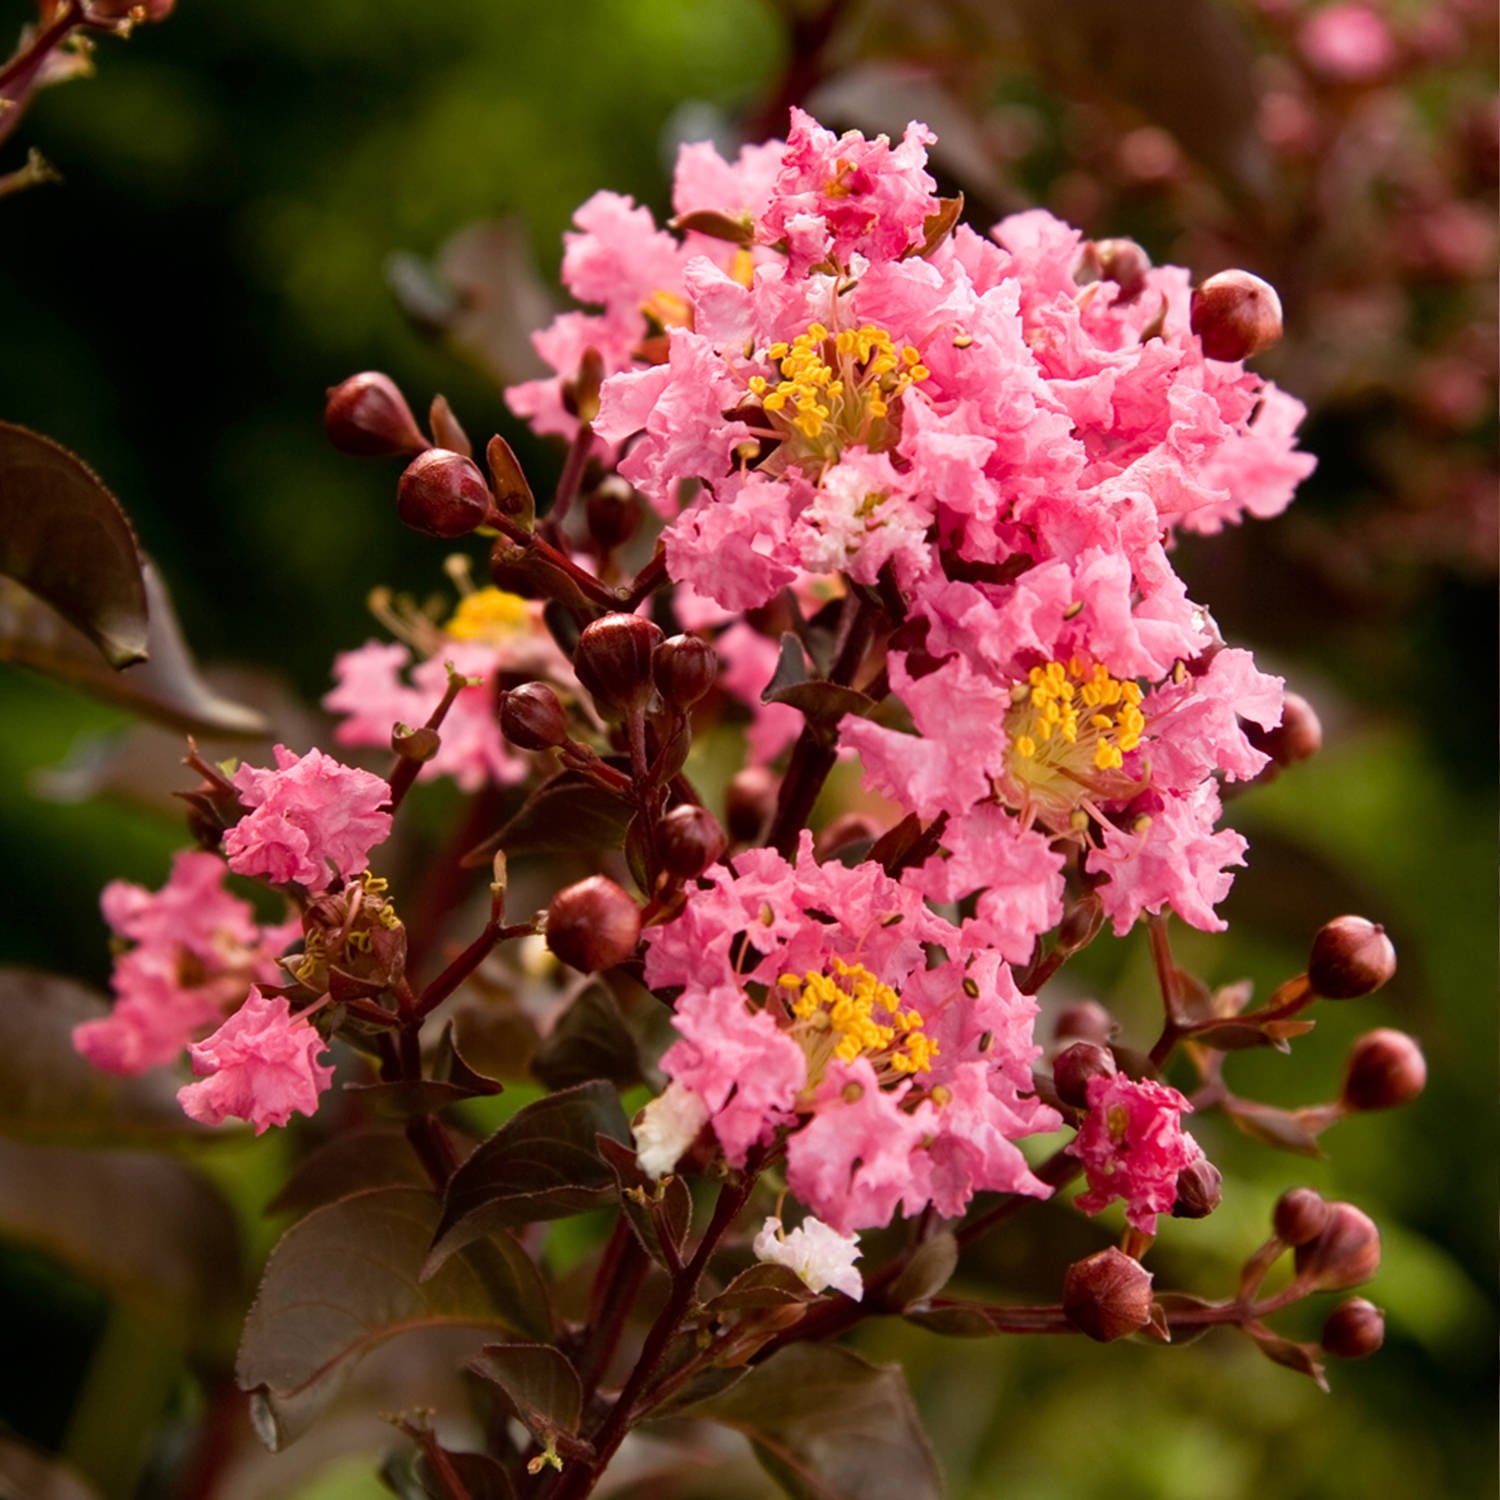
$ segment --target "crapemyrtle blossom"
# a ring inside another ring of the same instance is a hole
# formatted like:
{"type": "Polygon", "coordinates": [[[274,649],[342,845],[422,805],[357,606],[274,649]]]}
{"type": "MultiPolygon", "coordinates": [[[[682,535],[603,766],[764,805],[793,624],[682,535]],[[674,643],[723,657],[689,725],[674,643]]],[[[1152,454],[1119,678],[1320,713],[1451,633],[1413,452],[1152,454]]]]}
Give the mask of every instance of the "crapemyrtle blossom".
{"type": "MultiPolygon", "coordinates": [[[[1312,464],[1292,446],[1302,407],[1240,364],[1208,359],[1188,324],[1191,282],[1182,268],[1150,268],[1130,296],[1094,271],[1080,233],[1040,210],[1012,216],[985,238],[965,228],[937,234],[943,209],[922,166],[929,133],[914,125],[899,144],[831,135],[799,113],[762,208],[745,210],[751,272],[680,244],[680,312],[664,345],[605,378],[595,430],[623,453],[619,469],[669,521],[663,542],[672,579],[729,611],[746,611],[828,574],[883,591],[906,615],[887,681],[918,733],[847,718],[842,743],[860,754],[871,785],[922,818],[947,817],[945,851],[912,879],[940,901],[978,893],[980,934],[1015,960],[1055,921],[1069,852],[1096,878],[1117,931],[1165,906],[1210,929],[1244,843],[1214,829],[1220,806],[1210,781],[1253,776],[1262,764],[1237,725],[1280,721],[1279,683],[1256,672],[1243,652],[1214,667],[1221,641],[1208,613],[1189,599],[1166,550],[1173,534],[1278,513],[1312,464]]],[[[780,749],[780,734],[760,725],[759,757],[780,749]]],[[[737,677],[749,679],[751,651],[738,641],[737,677]]]]}
{"type": "Polygon", "coordinates": [[[1124,1199],[1127,1222],[1145,1235],[1155,1234],[1157,1215],[1170,1211],[1177,1197],[1178,1173],[1204,1156],[1199,1145],[1181,1127],[1181,1116],[1194,1108],[1178,1090],[1151,1080],[1134,1080],[1119,1074],[1089,1078],[1086,1089],[1088,1114],[1068,1150],[1084,1164],[1088,1186],[1075,1200],[1078,1207],[1093,1215],[1117,1199],[1124,1199]]]}
{"type": "Polygon", "coordinates": [[[325,1041],[302,1013],[293,1018],[285,996],[268,997],[252,987],[243,1005],[207,1039],[188,1048],[197,1081],[179,1089],[178,1100],[186,1114],[199,1123],[214,1125],[232,1117],[252,1122],[257,1136],[273,1125],[285,1126],[292,1113],[315,1114],[320,1094],[329,1087],[334,1069],[317,1061],[325,1041]]]}
{"type": "Polygon", "coordinates": [[[785,1232],[779,1217],[768,1217],[753,1241],[753,1250],[759,1261],[787,1266],[815,1293],[832,1288],[859,1302],[863,1296],[863,1281],[853,1262],[861,1256],[857,1235],[840,1235],[816,1218],[808,1215],[793,1231],[785,1232]]]}
{"type": "Polygon", "coordinates": [[[462,790],[472,792],[489,783],[508,786],[526,778],[530,762],[506,743],[496,716],[496,698],[503,678],[549,680],[565,690],[577,690],[571,668],[542,621],[542,605],[493,587],[467,589],[452,614],[442,625],[413,610],[398,610],[383,594],[378,596],[380,618],[404,639],[392,642],[372,641],[335,657],[333,670],[337,685],[322,698],[324,707],[342,716],[334,735],[341,745],[389,749],[396,724],[414,727],[424,723],[447,692],[449,668],[472,680],[458,694],[442,723],[438,752],[420,768],[421,779],[451,776],[462,790]]]}
{"type": "MultiPolygon", "coordinates": [[[[794,863],[769,850],[752,850],[711,869],[675,921],[647,931],[646,979],[654,988],[680,988],[673,1021],[678,1037],[662,1059],[684,1149],[705,1117],[732,1166],[785,1131],[788,1186],[817,1216],[841,1235],[934,1205],[940,1214],[957,1215],[975,1191],[986,1189],[1046,1195],[1014,1144],[1021,1136],[1055,1128],[1058,1116],[1031,1094],[1033,1000],[1020,994],[996,953],[967,948],[963,934],[873,865],[817,864],[806,832],[794,863]],[[685,1096],[696,1096],[702,1110],[688,1110],[685,1096]]],[[[671,1167],[655,1147],[664,1132],[657,1128],[643,1142],[653,1172],[671,1167]]]]}
{"type": "Polygon", "coordinates": [[[391,814],[383,809],[390,796],[389,784],[373,773],[346,766],[315,748],[300,758],[279,744],[275,747],[275,770],[241,765],[231,779],[248,811],[224,836],[224,848],[230,870],[278,885],[295,884],[320,891],[334,876],[346,878],[366,868],[370,849],[383,842],[390,832],[391,814]]]}
{"type": "Polygon", "coordinates": [[[184,851],[175,856],[168,882],[156,893],[125,881],[112,881],[100,896],[104,918],[117,938],[133,944],[117,955],[111,980],[116,1000],[110,1015],[76,1026],[72,1038],[79,1053],[106,1071],[128,1076],[173,1061],[194,1038],[220,1022],[228,1011],[243,1000],[252,983],[275,983],[281,975],[278,957],[301,932],[300,920],[264,927],[256,923],[249,903],[223,889],[224,861],[205,851],[184,851]]]}

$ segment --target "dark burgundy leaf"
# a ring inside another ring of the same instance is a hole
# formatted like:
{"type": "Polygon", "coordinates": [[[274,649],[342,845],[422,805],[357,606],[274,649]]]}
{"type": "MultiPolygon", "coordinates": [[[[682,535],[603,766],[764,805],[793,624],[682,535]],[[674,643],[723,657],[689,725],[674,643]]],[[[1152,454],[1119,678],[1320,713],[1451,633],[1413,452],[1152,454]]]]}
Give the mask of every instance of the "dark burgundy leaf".
{"type": "Polygon", "coordinates": [[[594,982],[582,991],[557,1022],[536,1053],[531,1066],[536,1077],[550,1089],[556,1090],[593,1079],[604,1079],[622,1089],[641,1081],[641,1067],[636,1043],[611,993],[602,985],[594,982]]]}
{"type": "Polygon", "coordinates": [[[902,1310],[926,1301],[941,1291],[952,1277],[958,1261],[958,1243],[951,1233],[943,1230],[919,1245],[886,1294],[885,1300],[889,1306],[902,1310]]]}
{"type": "Polygon", "coordinates": [[[142,575],[142,562],[131,526],[114,495],[84,463],[60,444],[16,425],[0,422],[0,573],[16,580],[96,645],[110,666],[117,669],[145,659],[148,653],[148,605],[142,575]]]}
{"type": "Polygon", "coordinates": [[[534,1343],[488,1344],[469,1365],[469,1369],[500,1387],[516,1409],[517,1416],[531,1434],[545,1445],[559,1434],[577,1434],[582,1413],[583,1393],[581,1381],[571,1362],[553,1345],[534,1343]]]}
{"type": "Polygon", "coordinates": [[[598,1153],[595,1139],[601,1133],[623,1144],[633,1139],[614,1087],[597,1080],[546,1097],[520,1110],[460,1166],[449,1183],[428,1266],[430,1273],[459,1247],[492,1230],[571,1215],[599,1205],[610,1196],[615,1184],[614,1172],[598,1153]]]}
{"type": "Polygon", "coordinates": [[[688,1409],[688,1414],[710,1418],[745,1433],[764,1469],[796,1500],[938,1500],[942,1487],[937,1465],[899,1367],[877,1367],[851,1351],[834,1345],[794,1344],[783,1349],[725,1391],[688,1409]]]}
{"type": "Polygon", "coordinates": [[[503,1233],[453,1256],[429,1278],[419,1276],[442,1210],[437,1198],[425,1189],[397,1186],[365,1191],[313,1211],[287,1231],[272,1253],[244,1330],[236,1370],[241,1388],[252,1393],[252,1416],[262,1441],[274,1452],[297,1437],[332,1397],[360,1356],[391,1338],[421,1329],[448,1328],[473,1331],[470,1357],[501,1330],[544,1339],[552,1335],[546,1288],[535,1266],[516,1241],[503,1233]]]}
{"type": "Polygon", "coordinates": [[[387,1130],[366,1132],[341,1132],[308,1154],[267,1208],[267,1213],[301,1213],[367,1189],[399,1185],[425,1186],[429,1179],[404,1134],[387,1130]]]}
{"type": "Polygon", "coordinates": [[[587,852],[621,847],[635,807],[628,799],[601,787],[578,772],[563,771],[539,787],[503,827],[464,858],[467,866],[486,865],[498,849],[513,857],[524,854],[587,852]]]}
{"type": "Polygon", "coordinates": [[[595,1140],[599,1153],[614,1172],[623,1212],[645,1250],[659,1263],[671,1267],[674,1259],[680,1265],[683,1249],[691,1224],[693,1206],[691,1194],[682,1178],[673,1175],[656,1182],[640,1169],[634,1148],[600,1134],[595,1140]],[[670,1255],[662,1249],[664,1236],[674,1254],[670,1255]]]}
{"type": "Polygon", "coordinates": [[[1322,1155],[1315,1136],[1292,1114],[1277,1107],[1235,1097],[1225,1103],[1224,1108],[1236,1126],[1246,1135],[1282,1150],[1313,1157],[1322,1155]]]}
{"type": "Polygon", "coordinates": [[[715,1316],[785,1306],[810,1301],[813,1295],[807,1285],[789,1267],[771,1263],[758,1263],[737,1274],[720,1293],[705,1304],[705,1312],[715,1316]]]}

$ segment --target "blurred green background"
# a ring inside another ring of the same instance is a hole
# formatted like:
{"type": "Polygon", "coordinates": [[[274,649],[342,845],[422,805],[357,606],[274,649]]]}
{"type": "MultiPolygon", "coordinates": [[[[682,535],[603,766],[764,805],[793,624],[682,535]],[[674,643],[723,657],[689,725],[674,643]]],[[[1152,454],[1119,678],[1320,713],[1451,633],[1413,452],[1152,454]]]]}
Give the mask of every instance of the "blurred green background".
{"type": "MultiPolygon", "coordinates": [[[[1375,105],[1428,195],[1373,179],[1347,186],[1367,212],[1299,220],[1315,174],[1360,167],[1254,151],[1268,94],[1294,80],[1291,7],[1141,4],[1092,52],[1045,28],[1036,5],[846,5],[822,28],[817,7],[749,0],[578,0],[567,6],[284,0],[209,5],[186,0],[168,23],[99,49],[97,77],[43,94],[8,150],[37,145],[66,181],[4,202],[0,415],[53,436],[84,457],[114,487],[168,581],[200,658],[274,667],[309,702],[327,688],[330,656],[374,634],[363,601],[372,584],[431,589],[440,555],[393,524],[393,469],[334,455],[318,427],[323,390],[357,368],[385,368],[417,402],[442,389],[477,439],[502,429],[543,475],[559,460],[509,424],[492,378],[402,311],[391,277],[442,311],[441,289],[413,279],[465,225],[508,217],[548,280],[572,209],[600,186],[664,209],[676,140],[718,134],[808,94],[830,123],[888,127],[921,110],[953,146],[936,165],[984,214],[1041,201],[1204,274],[1235,262],[1288,281],[1289,340],[1267,367],[1314,406],[1304,437],[1321,467],[1287,518],[1185,546],[1179,559],[1197,598],[1319,706],[1328,736],[1323,756],[1230,806],[1253,851],[1227,906],[1228,937],[1182,939],[1181,958],[1214,983],[1252,975],[1261,993],[1298,968],[1315,926],[1347,909],[1384,921],[1401,950],[1401,974],[1382,996],[1329,1011],[1293,1056],[1231,1059],[1236,1088],[1288,1105],[1333,1097],[1345,1048],[1364,1029],[1395,1024],[1424,1042],[1432,1083],[1414,1108],[1338,1126],[1322,1162],[1275,1155],[1206,1120],[1200,1134],[1226,1176],[1224,1208],[1206,1222],[1168,1224],[1154,1257],[1159,1283],[1222,1295],[1284,1186],[1305,1181],[1364,1206],[1384,1227],[1387,1259],[1370,1295],[1389,1312],[1387,1347],[1374,1361],[1334,1369],[1331,1399],[1223,1331],[1183,1351],[1059,1341],[949,1342],[891,1324],[868,1330],[865,1346],[906,1363],[955,1496],[1046,1500],[1483,1495],[1494,1493],[1496,1042],[1494,907],[1493,349],[1493,308],[1483,279],[1387,252],[1414,216],[1456,201],[1493,213],[1488,169],[1456,154],[1495,91],[1487,24],[1472,5],[1395,8],[1407,38],[1427,13],[1452,16],[1460,38],[1380,88],[1302,88],[1330,130],[1359,143],[1375,105]],[[1163,16],[1181,37],[1222,36],[1246,79],[1218,78],[1223,100],[1185,99],[1158,39],[1163,16]],[[1428,364],[1462,359],[1486,400],[1433,412],[1428,364]]],[[[159,885],[180,827],[128,796],[73,800],[90,753],[128,723],[122,714],[15,668],[0,667],[0,839],[9,860],[0,959],[105,982],[109,957],[96,892],[115,875],[159,885]]],[[[182,1358],[20,1234],[0,1252],[0,1312],[12,1337],[0,1379],[0,1424],[89,1470],[121,1451],[105,1495],[150,1494],[197,1414],[182,1358]],[[130,1389],[112,1429],[99,1412],[130,1389]]],[[[1060,1258],[1102,1245],[1104,1232],[1045,1209],[985,1252],[973,1274],[1018,1295],[1055,1296],[1060,1258]]],[[[1143,941],[1101,945],[1064,988],[1096,987],[1148,1041],[1154,1002],[1143,941]]],[[[243,1214],[252,1263],[269,1234],[257,1213],[280,1169],[270,1141],[215,1154],[212,1168],[243,1214]]],[[[375,1493],[366,1455],[283,1479],[265,1492],[318,1500],[375,1493]]],[[[1097,40],[1104,6],[1082,5],[1068,23],[1097,40]]]]}

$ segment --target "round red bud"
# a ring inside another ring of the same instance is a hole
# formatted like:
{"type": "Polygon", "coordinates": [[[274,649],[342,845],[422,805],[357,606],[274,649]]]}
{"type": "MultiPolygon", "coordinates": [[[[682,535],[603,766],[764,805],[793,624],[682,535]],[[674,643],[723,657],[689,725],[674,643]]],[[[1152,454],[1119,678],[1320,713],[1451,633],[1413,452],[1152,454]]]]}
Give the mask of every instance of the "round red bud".
{"type": "Polygon", "coordinates": [[[1349,1055],[1341,1095],[1342,1103],[1351,1110],[1370,1111],[1397,1107],[1411,1102],[1423,1092],[1427,1076],[1425,1060],[1418,1044],[1412,1037],[1395,1029],[1383,1028],[1365,1034],[1356,1041],[1349,1055]]]}
{"type": "Polygon", "coordinates": [[[650,693],[652,682],[652,655],[664,639],[661,630],[646,617],[624,613],[610,613],[586,626],[575,648],[573,666],[579,678],[602,711],[622,710],[650,693]]]}
{"type": "Polygon", "coordinates": [[[1109,1342],[1145,1328],[1150,1320],[1152,1301],[1152,1276],[1139,1263],[1113,1246],[1072,1264],[1065,1275],[1062,1304],[1069,1323],[1099,1342],[1109,1342]]]}
{"type": "Polygon", "coordinates": [[[1190,1219],[1205,1218],[1220,1206],[1222,1199],[1222,1176],[1218,1168],[1204,1156],[1179,1171],[1176,1186],[1176,1198],[1170,1213],[1175,1218],[1190,1219]]]}
{"type": "Polygon", "coordinates": [[[338,451],[357,456],[382,456],[421,452],[429,446],[399,388],[385,373],[370,371],[353,375],[328,391],[324,414],[324,431],[331,443],[338,451]]]}
{"type": "Polygon", "coordinates": [[[1114,282],[1119,288],[1117,303],[1127,306],[1137,300],[1146,287],[1146,277],[1151,268],[1150,258],[1136,241],[1123,238],[1094,241],[1094,250],[1099,263],[1101,277],[1114,282]]]}
{"type": "Polygon", "coordinates": [[[1200,337],[1205,355],[1214,360],[1233,361],[1248,359],[1277,343],[1282,333],[1282,311],[1279,296],[1269,283],[1243,270],[1228,270],[1208,278],[1193,290],[1190,308],[1190,330],[1200,337]]]}
{"type": "Polygon", "coordinates": [[[492,507],[492,497],[482,474],[472,460],[449,450],[429,448],[409,463],[398,484],[398,511],[403,524],[427,535],[448,539],[468,534],[484,522],[492,507]]]}
{"type": "Polygon", "coordinates": [[[1323,1328],[1321,1344],[1325,1351],[1342,1359],[1359,1359],[1374,1354],[1382,1347],[1384,1336],[1384,1313],[1364,1298],[1352,1298],[1343,1302],[1330,1313],[1323,1328]]]}
{"type": "Polygon", "coordinates": [[[1369,1217],[1350,1203],[1337,1202],[1330,1205],[1328,1224],[1317,1238],[1298,1247],[1295,1253],[1297,1280],[1310,1290],[1331,1291],[1348,1289],[1368,1282],[1379,1268],[1381,1251],[1378,1228],[1369,1217]]]}
{"type": "Polygon", "coordinates": [[[780,783],[775,774],[763,765],[743,768],[731,780],[725,793],[726,822],[731,838],[739,844],[756,839],[775,809],[780,783]]]}
{"type": "Polygon", "coordinates": [[[1080,1040],[1093,1042],[1101,1046],[1106,1045],[1116,1028],[1114,1019],[1105,1007],[1093,1000],[1084,1000],[1067,1005],[1058,1013],[1054,1025],[1054,1036],[1057,1042],[1080,1040]]]}
{"type": "Polygon", "coordinates": [[[1281,723],[1267,731],[1252,723],[1245,724],[1246,736],[1255,748],[1268,755],[1275,765],[1283,768],[1312,758],[1322,747],[1322,729],[1317,714],[1307,700],[1296,693],[1288,692],[1285,696],[1281,723]]]}
{"type": "Polygon", "coordinates": [[[1077,1041],[1069,1045],[1058,1054],[1053,1063],[1054,1086],[1059,1097],[1065,1103],[1080,1108],[1087,1108],[1087,1083],[1091,1078],[1114,1076],[1118,1071],[1114,1058],[1106,1047],[1090,1041],[1077,1041]]]}
{"type": "Polygon", "coordinates": [[[503,694],[500,701],[499,720],[503,735],[512,744],[524,750],[541,751],[563,745],[569,739],[566,713],[556,693],[544,683],[533,680],[503,694]]]}
{"type": "Polygon", "coordinates": [[[1287,1190],[1279,1197],[1273,1212],[1273,1226],[1276,1236],[1286,1245],[1299,1247],[1316,1239],[1329,1224],[1332,1214],[1332,1206],[1312,1187],[1300,1187],[1287,1190]]]}
{"type": "Polygon", "coordinates": [[[634,955],[641,930],[641,913],[635,901],[617,884],[603,876],[594,876],[564,889],[555,897],[549,909],[546,926],[546,945],[559,959],[582,972],[591,973],[622,963],[634,955]]]}
{"type": "Polygon", "coordinates": [[[652,671],[655,684],[663,699],[678,710],[686,709],[705,695],[714,684],[719,673],[719,661],[716,651],[708,642],[692,635],[678,635],[661,642],[652,656],[652,671]]]}
{"type": "Polygon", "coordinates": [[[622,545],[632,537],[639,528],[642,516],[640,501],[634,489],[616,475],[609,475],[586,497],[584,509],[589,533],[601,551],[607,553],[622,545]]]}
{"type": "Polygon", "coordinates": [[[881,834],[881,825],[867,814],[850,812],[841,814],[830,821],[817,835],[815,849],[818,860],[824,862],[837,857],[840,852],[858,844],[872,844],[881,834]]]}
{"type": "Polygon", "coordinates": [[[1358,998],[1373,992],[1389,981],[1396,969],[1396,955],[1394,947],[1382,926],[1357,915],[1344,915],[1328,923],[1316,933],[1308,964],[1308,978],[1315,992],[1323,998],[1337,1000],[1358,998]]]}
{"type": "Polygon", "coordinates": [[[673,876],[680,880],[694,879],[720,858],[726,846],[726,836],[718,820],[705,808],[691,804],[682,804],[672,809],[661,821],[658,831],[658,846],[663,866],[673,876]]]}

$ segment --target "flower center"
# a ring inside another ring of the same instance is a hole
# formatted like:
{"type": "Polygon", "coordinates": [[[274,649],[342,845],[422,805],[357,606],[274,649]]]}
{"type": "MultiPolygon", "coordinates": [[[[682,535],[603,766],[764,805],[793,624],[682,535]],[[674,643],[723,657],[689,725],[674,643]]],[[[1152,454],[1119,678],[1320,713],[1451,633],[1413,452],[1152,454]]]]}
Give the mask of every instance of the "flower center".
{"type": "Polygon", "coordinates": [[[1123,772],[1124,756],[1140,746],[1146,725],[1140,685],[1131,679],[1115,679],[1101,663],[1085,668],[1076,655],[1065,663],[1055,660],[1031,669],[1027,682],[1012,689],[1012,707],[1005,717],[1005,728],[1010,741],[1008,760],[1009,790],[1022,804],[1048,818],[1066,818],[1087,796],[1123,796],[1134,784],[1123,772]]]}
{"type": "Polygon", "coordinates": [[[799,977],[790,973],[779,978],[792,1014],[791,1032],[808,1058],[808,1089],[817,1087],[831,1059],[851,1062],[862,1055],[870,1060],[881,1083],[930,1070],[939,1045],[922,1031],[922,1016],[913,1009],[902,1009],[899,995],[862,965],[848,963],[836,957],[831,960],[832,973],[809,972],[799,977]]]}
{"type": "Polygon", "coordinates": [[[779,381],[760,375],[749,378],[749,390],[759,398],[774,427],[792,443],[794,459],[824,463],[835,459],[843,447],[857,442],[876,452],[895,441],[890,407],[908,388],[930,376],[918,350],[909,344],[898,349],[887,331],[871,324],[833,334],[824,324],[815,322],[790,342],[773,343],[763,354],[777,365],[779,381]]]}
{"type": "Polygon", "coordinates": [[[525,599],[490,586],[464,594],[451,617],[443,627],[445,634],[453,639],[498,645],[529,626],[530,616],[525,599]]]}

